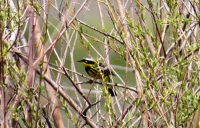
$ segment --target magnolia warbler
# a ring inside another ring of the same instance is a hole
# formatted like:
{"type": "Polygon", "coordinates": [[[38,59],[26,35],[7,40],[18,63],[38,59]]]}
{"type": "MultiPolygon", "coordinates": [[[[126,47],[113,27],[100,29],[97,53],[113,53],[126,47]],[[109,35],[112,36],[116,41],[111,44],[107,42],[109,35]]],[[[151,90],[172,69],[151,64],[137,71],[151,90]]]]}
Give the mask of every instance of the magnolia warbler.
{"type": "MultiPolygon", "coordinates": [[[[98,63],[94,60],[91,58],[84,58],[81,60],[77,62],[81,62],[85,68],[86,71],[88,75],[94,78],[95,79],[100,79],[107,78],[109,83],[110,81],[111,83],[110,76],[110,75],[114,75],[114,73],[108,69],[109,68],[105,66],[101,63],[98,63]]],[[[109,87],[108,89],[108,93],[112,96],[116,96],[117,94],[117,93],[113,91],[113,89],[109,87]]]]}

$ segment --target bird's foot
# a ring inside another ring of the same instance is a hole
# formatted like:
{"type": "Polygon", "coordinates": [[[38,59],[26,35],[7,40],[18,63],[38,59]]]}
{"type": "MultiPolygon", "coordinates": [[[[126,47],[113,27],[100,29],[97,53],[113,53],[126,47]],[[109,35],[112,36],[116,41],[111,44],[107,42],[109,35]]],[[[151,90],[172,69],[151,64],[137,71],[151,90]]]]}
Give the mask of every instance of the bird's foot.
{"type": "Polygon", "coordinates": [[[94,81],[93,80],[89,80],[89,81],[86,82],[90,84],[94,83],[94,81]]]}

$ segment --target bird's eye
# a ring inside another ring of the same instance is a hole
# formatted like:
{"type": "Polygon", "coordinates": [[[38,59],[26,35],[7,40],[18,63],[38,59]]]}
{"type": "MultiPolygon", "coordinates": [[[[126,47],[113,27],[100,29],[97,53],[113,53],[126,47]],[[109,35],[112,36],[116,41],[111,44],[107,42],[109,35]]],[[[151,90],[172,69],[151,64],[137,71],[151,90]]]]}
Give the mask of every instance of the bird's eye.
{"type": "Polygon", "coordinates": [[[89,61],[85,60],[86,63],[89,61]]]}

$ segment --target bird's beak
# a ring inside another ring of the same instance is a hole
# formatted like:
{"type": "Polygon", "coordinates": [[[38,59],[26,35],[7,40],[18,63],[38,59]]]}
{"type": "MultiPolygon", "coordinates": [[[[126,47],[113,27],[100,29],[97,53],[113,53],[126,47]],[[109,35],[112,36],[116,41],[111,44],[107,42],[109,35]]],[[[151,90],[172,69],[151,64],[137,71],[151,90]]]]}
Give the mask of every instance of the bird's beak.
{"type": "Polygon", "coordinates": [[[80,60],[78,61],[76,62],[83,62],[80,60]]]}

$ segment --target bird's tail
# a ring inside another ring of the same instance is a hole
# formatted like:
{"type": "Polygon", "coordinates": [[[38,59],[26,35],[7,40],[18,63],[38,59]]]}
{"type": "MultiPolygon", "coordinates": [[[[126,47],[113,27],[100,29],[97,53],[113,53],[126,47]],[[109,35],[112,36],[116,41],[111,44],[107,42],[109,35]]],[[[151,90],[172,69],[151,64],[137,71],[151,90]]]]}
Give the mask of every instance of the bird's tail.
{"type": "Polygon", "coordinates": [[[117,96],[117,94],[112,88],[108,88],[108,92],[112,97],[117,96]]]}
{"type": "MultiPolygon", "coordinates": [[[[117,93],[112,89],[114,88],[110,87],[108,88],[108,92],[112,97],[117,96],[117,93]]],[[[107,76],[108,82],[111,82],[111,80],[110,76],[107,76]]]]}

